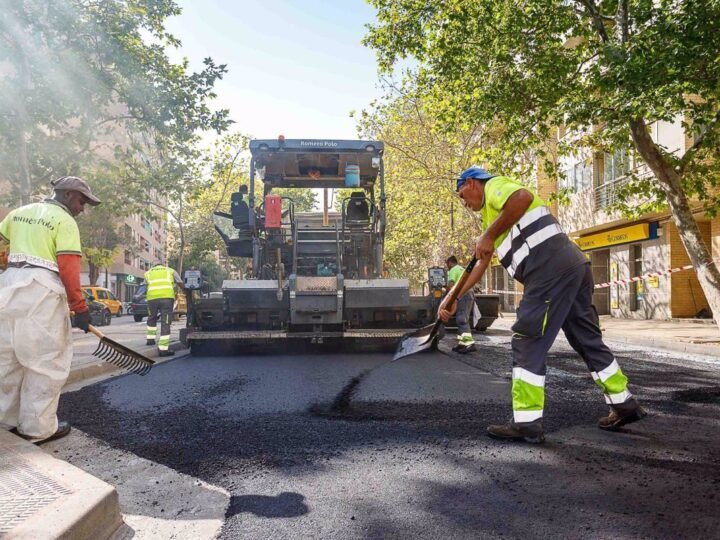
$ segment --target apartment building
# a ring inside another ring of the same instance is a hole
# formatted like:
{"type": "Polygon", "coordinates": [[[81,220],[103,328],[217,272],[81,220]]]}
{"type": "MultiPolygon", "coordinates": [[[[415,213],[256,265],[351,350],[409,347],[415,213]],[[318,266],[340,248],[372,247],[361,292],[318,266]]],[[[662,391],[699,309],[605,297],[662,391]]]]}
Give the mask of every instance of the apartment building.
{"type": "MultiPolygon", "coordinates": [[[[144,280],[144,273],[157,263],[165,264],[167,260],[167,221],[158,219],[149,220],[143,216],[135,214],[124,219],[121,225],[124,235],[128,240],[127,244],[122,246],[109,267],[102,270],[96,284],[108,288],[121,301],[130,301],[137,288],[144,280]]],[[[82,283],[90,283],[86,265],[80,279],[82,283]]]]}
{"type": "MultiPolygon", "coordinates": [[[[689,318],[706,315],[710,310],[693,269],[630,282],[630,278],[690,264],[669,211],[643,215],[636,219],[625,219],[607,208],[617,199],[619,189],[626,182],[631,171],[640,177],[653,174],[628,148],[628,150],[609,154],[580,147],[573,155],[561,158],[559,165],[566,178],[560,184],[538,171],[537,186],[540,195],[545,197],[563,187],[572,188],[568,204],[553,204],[553,210],[565,230],[591,260],[595,284],[623,280],[608,287],[596,289],[594,301],[599,313],[619,318],[648,319],[689,318]]],[[[674,122],[657,122],[651,127],[654,141],[671,151],[682,154],[692,143],[678,119],[674,122]]],[[[720,219],[707,219],[698,204],[694,214],[705,240],[715,258],[720,248],[720,219]]],[[[570,136],[558,130],[559,137],[570,136]]]]}

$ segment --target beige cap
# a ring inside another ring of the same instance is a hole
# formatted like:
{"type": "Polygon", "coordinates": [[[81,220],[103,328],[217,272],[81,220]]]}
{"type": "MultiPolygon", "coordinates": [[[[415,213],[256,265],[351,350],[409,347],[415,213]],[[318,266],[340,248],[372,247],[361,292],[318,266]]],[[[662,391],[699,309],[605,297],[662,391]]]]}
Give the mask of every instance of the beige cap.
{"type": "Polygon", "coordinates": [[[64,190],[67,191],[76,191],[82,193],[88,200],[89,204],[96,206],[102,202],[97,197],[93,195],[89,186],[85,181],[80,178],[72,176],[65,176],[50,182],[56,191],[64,190]]]}

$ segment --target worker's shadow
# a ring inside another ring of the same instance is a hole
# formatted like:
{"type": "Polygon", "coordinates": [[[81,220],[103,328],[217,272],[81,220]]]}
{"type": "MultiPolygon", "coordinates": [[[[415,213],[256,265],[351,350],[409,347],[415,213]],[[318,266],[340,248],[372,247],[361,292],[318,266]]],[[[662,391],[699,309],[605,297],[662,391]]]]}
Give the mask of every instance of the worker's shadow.
{"type": "Polygon", "coordinates": [[[258,516],[270,518],[283,518],[300,516],[308,513],[308,508],[304,502],[304,496],[298,493],[288,492],[283,492],[276,496],[250,495],[232,496],[226,514],[226,518],[231,517],[244,512],[251,513],[258,516]]]}

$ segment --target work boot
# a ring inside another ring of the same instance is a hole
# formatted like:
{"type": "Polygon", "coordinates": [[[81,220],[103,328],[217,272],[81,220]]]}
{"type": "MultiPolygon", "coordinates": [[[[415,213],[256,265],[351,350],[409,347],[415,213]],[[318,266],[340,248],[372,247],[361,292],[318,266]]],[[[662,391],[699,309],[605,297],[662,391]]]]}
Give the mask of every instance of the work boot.
{"type": "Polygon", "coordinates": [[[162,350],[164,351],[159,351],[159,356],[162,357],[166,357],[173,356],[175,355],[175,351],[169,350],[162,350]]]}
{"type": "Polygon", "coordinates": [[[147,339],[146,344],[148,346],[152,346],[156,344],[155,340],[147,339]]]}
{"type": "Polygon", "coordinates": [[[640,420],[648,414],[633,397],[624,403],[610,406],[609,416],[601,417],[598,422],[598,427],[603,430],[614,431],[627,424],[640,420]]]}
{"type": "Polygon", "coordinates": [[[527,422],[517,423],[511,420],[506,424],[502,425],[491,425],[487,427],[487,432],[490,437],[497,439],[505,440],[522,441],[535,444],[544,443],[544,431],[542,419],[538,419],[531,422],[527,422]]]}
{"type": "MultiPolygon", "coordinates": [[[[44,439],[31,441],[35,444],[38,445],[55,440],[62,438],[70,433],[71,429],[69,422],[63,421],[59,421],[58,426],[56,432],[52,435],[44,439]]],[[[16,434],[23,438],[28,440],[32,440],[32,437],[16,432],[16,434]]]]}
{"type": "Polygon", "coordinates": [[[466,354],[470,352],[476,351],[476,347],[474,343],[467,344],[459,343],[454,347],[453,346],[452,351],[461,354],[466,354]]]}

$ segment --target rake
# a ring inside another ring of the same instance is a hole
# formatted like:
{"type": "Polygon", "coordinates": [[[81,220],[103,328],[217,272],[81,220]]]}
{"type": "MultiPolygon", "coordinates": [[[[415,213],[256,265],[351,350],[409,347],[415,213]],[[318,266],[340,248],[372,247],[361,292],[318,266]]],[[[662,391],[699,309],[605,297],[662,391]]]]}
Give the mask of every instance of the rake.
{"type": "Polygon", "coordinates": [[[97,349],[93,353],[93,355],[107,362],[133,373],[143,376],[147,374],[155,363],[154,361],[137,352],[126,347],[105,336],[102,332],[90,324],[88,330],[100,339],[97,349]]]}

